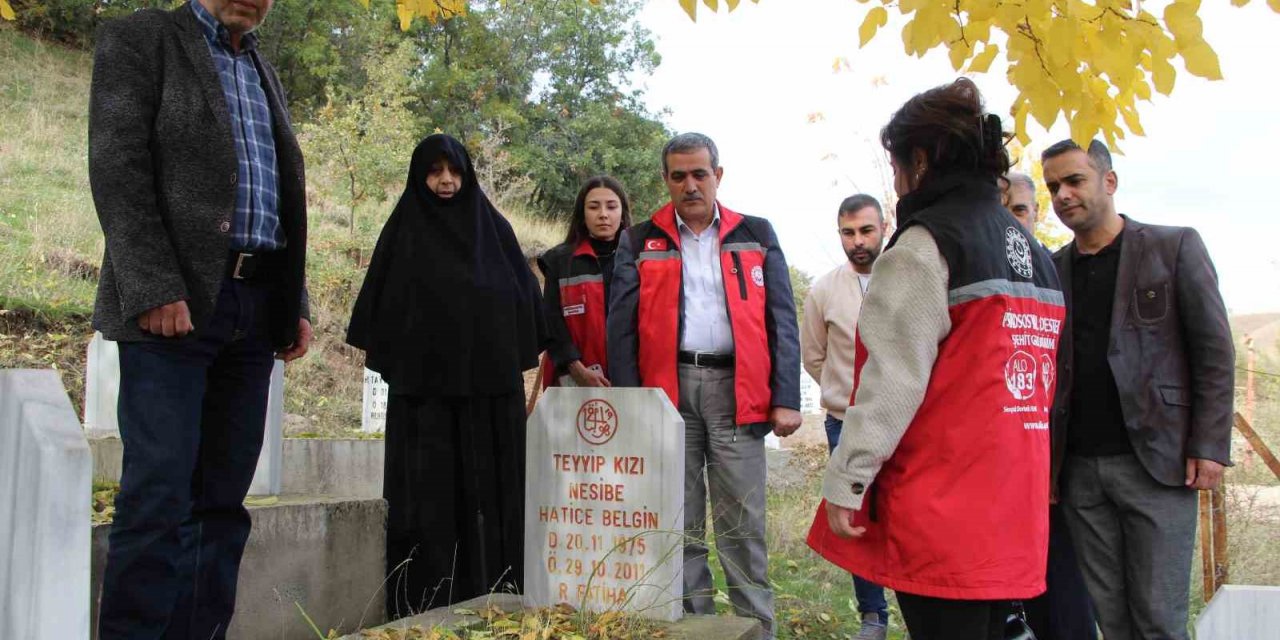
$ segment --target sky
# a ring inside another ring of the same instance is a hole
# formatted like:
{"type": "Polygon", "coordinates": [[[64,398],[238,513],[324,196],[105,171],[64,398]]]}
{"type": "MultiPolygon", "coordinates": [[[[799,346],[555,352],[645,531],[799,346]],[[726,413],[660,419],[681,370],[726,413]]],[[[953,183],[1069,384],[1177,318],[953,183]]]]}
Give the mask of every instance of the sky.
{"type": "MultiPolygon", "coordinates": [[[[857,30],[869,6],[849,0],[761,0],[759,4],[743,2],[735,12],[713,14],[701,6],[697,23],[691,22],[675,0],[650,0],[638,18],[653,32],[663,62],[651,76],[636,81],[645,89],[647,104],[674,130],[703,132],[716,140],[724,173],[718,198],[731,209],[771,219],[789,262],[816,278],[844,261],[836,230],[836,211],[842,198],[862,190],[880,197],[887,190],[887,163],[877,135],[894,111],[913,94],[957,78],[942,49],[920,58],[905,56],[899,34],[906,19],[896,14],[869,45],[859,50],[857,30]],[[833,72],[833,61],[847,59],[847,68],[833,72]]],[[[1178,73],[1173,94],[1139,106],[1146,137],[1131,136],[1120,142],[1123,154],[1113,156],[1119,180],[1117,210],[1145,223],[1193,226],[1201,233],[1218,270],[1224,299],[1231,314],[1280,312],[1280,207],[1267,186],[1277,179],[1274,158],[1280,154],[1280,106],[1277,101],[1275,61],[1280,60],[1280,15],[1255,0],[1242,9],[1216,2],[1203,5],[1204,36],[1219,54],[1225,80],[1212,82],[1193,77],[1175,63],[1178,73]]],[[[984,94],[989,111],[1005,118],[1007,131],[1013,126],[1007,112],[1017,92],[1007,82],[999,60],[988,73],[971,76],[984,94]]],[[[1029,129],[1034,153],[1070,135],[1062,121],[1047,132],[1031,121],[1029,129]]]]}

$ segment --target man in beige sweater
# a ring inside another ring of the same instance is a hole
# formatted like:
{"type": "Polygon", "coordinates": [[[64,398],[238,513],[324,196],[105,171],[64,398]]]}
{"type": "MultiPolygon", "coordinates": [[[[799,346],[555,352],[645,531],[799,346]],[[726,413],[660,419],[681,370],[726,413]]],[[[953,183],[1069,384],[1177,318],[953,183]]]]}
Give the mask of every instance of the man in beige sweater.
{"type": "MultiPolygon", "coordinates": [[[[826,428],[829,449],[834,449],[839,440],[854,381],[855,333],[863,298],[868,286],[873,266],[881,251],[884,239],[885,223],[880,203],[870,195],[858,194],[847,198],[841,203],[837,219],[842,248],[849,260],[821,277],[813,286],[806,300],[801,331],[802,358],[805,370],[820,384],[823,408],[827,411],[826,428]]],[[[884,640],[887,629],[887,606],[883,587],[855,576],[852,580],[863,626],[854,640],[884,640]]]]}

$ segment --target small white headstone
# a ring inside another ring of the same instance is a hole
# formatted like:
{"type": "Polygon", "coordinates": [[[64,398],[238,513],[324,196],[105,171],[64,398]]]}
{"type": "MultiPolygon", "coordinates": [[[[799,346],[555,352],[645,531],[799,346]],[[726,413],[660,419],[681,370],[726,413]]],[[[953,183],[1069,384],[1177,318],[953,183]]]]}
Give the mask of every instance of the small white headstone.
{"type": "MultiPolygon", "coordinates": [[[[84,426],[93,437],[119,437],[117,413],[120,377],[118,344],[103,337],[101,333],[96,332],[88,348],[88,360],[86,369],[84,426]]],[[[275,359],[270,385],[263,446],[256,474],[250,489],[250,495],[276,495],[280,492],[282,473],[283,447],[284,366],[282,361],[275,359]]]]}
{"type": "Polygon", "coordinates": [[[117,401],[119,390],[118,346],[116,342],[105,339],[101,333],[96,331],[88,347],[85,386],[84,424],[94,435],[119,437],[117,414],[117,401]]]}
{"type": "Polygon", "coordinates": [[[90,629],[90,489],[92,458],[87,441],[56,371],[4,370],[0,372],[0,487],[0,571],[0,638],[88,638],[90,629]]]}
{"type": "Polygon", "coordinates": [[[260,496],[280,495],[283,475],[283,415],[284,361],[276,359],[272,370],[263,443],[254,477],[249,489],[249,495],[260,496]]]}
{"type": "Polygon", "coordinates": [[[382,379],[379,373],[366,368],[364,372],[363,391],[363,405],[361,431],[368,433],[380,433],[385,432],[386,417],[389,395],[389,386],[382,379]]]}
{"type": "Polygon", "coordinates": [[[1196,640],[1250,640],[1276,637],[1280,629],[1280,586],[1267,586],[1224,585],[1215,595],[1196,621],[1196,640]]]}
{"type": "Polygon", "coordinates": [[[661,620],[678,620],[682,614],[684,422],[662,391],[654,389],[551,388],[537,406],[528,425],[525,548],[525,598],[531,607],[564,603],[592,611],[624,610],[661,620]]]}

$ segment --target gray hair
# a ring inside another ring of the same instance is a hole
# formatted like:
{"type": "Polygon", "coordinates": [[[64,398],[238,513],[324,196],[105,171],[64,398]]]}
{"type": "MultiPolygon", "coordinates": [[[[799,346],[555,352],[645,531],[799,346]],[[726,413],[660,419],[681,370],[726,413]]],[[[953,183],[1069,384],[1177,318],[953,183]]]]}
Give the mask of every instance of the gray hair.
{"type": "Polygon", "coordinates": [[[1027,174],[1015,172],[1006,173],[1005,179],[1009,182],[1010,189],[1015,185],[1020,185],[1025,187],[1030,190],[1033,199],[1034,201],[1037,191],[1034,180],[1027,174]]]}
{"type": "Polygon", "coordinates": [[[677,135],[669,140],[663,148],[662,157],[662,169],[664,177],[668,172],[668,156],[673,153],[690,153],[702,149],[707,149],[710,157],[710,163],[713,170],[719,167],[718,150],[713,140],[704,134],[693,132],[689,132],[677,135]]]}

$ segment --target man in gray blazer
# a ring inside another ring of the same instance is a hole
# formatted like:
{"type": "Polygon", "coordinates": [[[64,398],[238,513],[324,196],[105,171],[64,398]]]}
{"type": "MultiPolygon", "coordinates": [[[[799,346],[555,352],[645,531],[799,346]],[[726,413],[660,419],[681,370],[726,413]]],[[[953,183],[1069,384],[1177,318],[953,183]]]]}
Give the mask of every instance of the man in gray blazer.
{"type": "Polygon", "coordinates": [[[234,607],[238,569],[251,524],[243,504],[261,447],[273,356],[288,361],[306,353],[311,336],[304,282],[306,219],[303,163],[277,75],[259,53],[253,31],[268,14],[273,0],[197,0],[170,12],[149,9],[109,23],[98,34],[91,91],[89,133],[89,181],[106,243],[93,326],[120,343],[119,425],[124,447],[124,464],[105,573],[99,630],[102,640],[157,638],[224,638],[234,607]]]}
{"type": "Polygon", "coordinates": [[[1107,640],[1150,639],[1187,639],[1190,568],[1197,517],[1197,491],[1215,488],[1229,463],[1234,387],[1234,349],[1215,269],[1197,232],[1189,228],[1146,225],[1116,213],[1113,196],[1119,184],[1107,148],[1095,139],[1086,151],[1067,139],[1043,151],[1044,176],[1058,217],[1075,232],[1075,240],[1053,256],[1067,295],[1068,318],[1058,353],[1058,384],[1052,421],[1052,479],[1078,551],[1100,626],[1107,640]]]}

